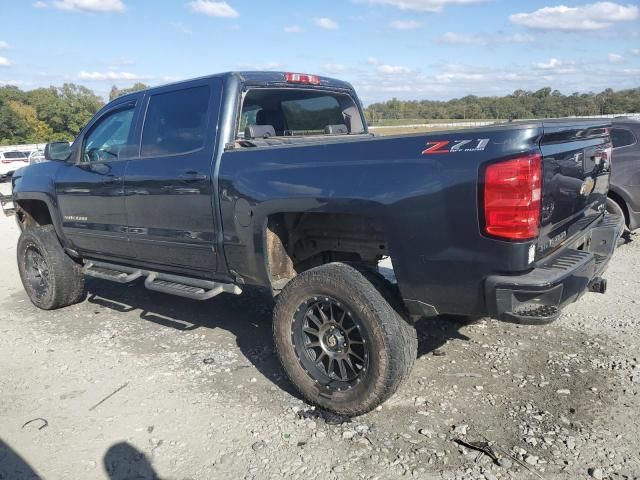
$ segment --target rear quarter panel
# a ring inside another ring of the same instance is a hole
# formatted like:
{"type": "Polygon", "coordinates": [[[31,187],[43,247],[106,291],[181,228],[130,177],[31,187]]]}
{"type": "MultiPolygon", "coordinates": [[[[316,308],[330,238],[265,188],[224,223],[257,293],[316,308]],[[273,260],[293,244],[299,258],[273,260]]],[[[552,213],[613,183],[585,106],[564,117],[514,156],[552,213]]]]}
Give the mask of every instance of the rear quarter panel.
{"type": "Polygon", "coordinates": [[[405,299],[416,299],[435,306],[440,312],[467,313],[481,309],[484,304],[481,279],[492,271],[522,270],[527,268],[527,254],[530,242],[514,244],[484,237],[480,233],[480,220],[478,212],[478,184],[482,170],[487,163],[537,148],[540,132],[536,126],[503,126],[478,130],[335,141],[320,145],[253,148],[226,152],[222,158],[219,177],[219,190],[224,236],[224,247],[229,267],[251,283],[269,285],[263,243],[265,223],[269,215],[282,212],[346,213],[370,217],[382,224],[401,291],[405,299]],[[469,149],[488,139],[483,150],[450,152],[445,150],[457,142],[469,139],[469,149]],[[249,207],[253,216],[249,225],[244,227],[238,219],[245,216],[238,212],[249,207]],[[449,146],[432,153],[422,153],[436,141],[449,142],[449,146]]]}

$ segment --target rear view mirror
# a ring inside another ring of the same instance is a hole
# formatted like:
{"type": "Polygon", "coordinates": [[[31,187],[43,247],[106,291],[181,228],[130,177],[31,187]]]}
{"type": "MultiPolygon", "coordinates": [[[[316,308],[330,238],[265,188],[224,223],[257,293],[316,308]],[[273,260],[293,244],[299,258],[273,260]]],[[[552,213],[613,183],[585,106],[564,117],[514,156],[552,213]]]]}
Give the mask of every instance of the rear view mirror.
{"type": "Polygon", "coordinates": [[[54,142],[46,144],[44,151],[44,155],[46,160],[55,161],[65,161],[69,158],[71,151],[69,142],[54,142]]]}

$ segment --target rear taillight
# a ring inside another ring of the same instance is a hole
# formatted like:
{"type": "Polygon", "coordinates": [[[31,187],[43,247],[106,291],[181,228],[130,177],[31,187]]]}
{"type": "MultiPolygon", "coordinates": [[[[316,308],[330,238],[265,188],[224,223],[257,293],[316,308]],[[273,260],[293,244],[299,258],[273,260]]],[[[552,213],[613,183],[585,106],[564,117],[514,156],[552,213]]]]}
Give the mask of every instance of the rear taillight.
{"type": "Polygon", "coordinates": [[[288,83],[292,83],[309,84],[316,85],[320,84],[320,79],[318,76],[306,74],[296,73],[285,73],[285,79],[288,83]]]}
{"type": "Polygon", "coordinates": [[[2,164],[8,164],[12,163],[12,160],[3,159],[2,162],[2,164]]]}
{"type": "Polygon", "coordinates": [[[531,153],[524,156],[493,164],[488,166],[485,171],[483,196],[484,206],[484,230],[487,235],[512,240],[528,240],[537,237],[541,203],[542,165],[542,159],[540,153],[531,153]]]}

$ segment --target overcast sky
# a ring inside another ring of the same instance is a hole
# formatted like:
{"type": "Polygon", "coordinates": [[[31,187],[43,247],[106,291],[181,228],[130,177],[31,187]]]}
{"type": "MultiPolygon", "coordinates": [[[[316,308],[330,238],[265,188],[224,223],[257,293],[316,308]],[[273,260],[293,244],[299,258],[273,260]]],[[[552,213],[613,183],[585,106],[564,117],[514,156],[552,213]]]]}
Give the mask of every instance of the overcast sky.
{"type": "Polygon", "coordinates": [[[270,69],[322,74],[353,82],[365,103],[396,97],[404,99],[446,99],[468,95],[504,95],[516,89],[536,89],[547,85],[566,93],[640,87],[640,1],[590,3],[571,0],[264,0],[194,0],[0,0],[0,84],[14,84],[26,89],[72,81],[89,87],[106,97],[113,83],[123,88],[139,81],[154,85],[228,70],[249,69],[270,69]]]}

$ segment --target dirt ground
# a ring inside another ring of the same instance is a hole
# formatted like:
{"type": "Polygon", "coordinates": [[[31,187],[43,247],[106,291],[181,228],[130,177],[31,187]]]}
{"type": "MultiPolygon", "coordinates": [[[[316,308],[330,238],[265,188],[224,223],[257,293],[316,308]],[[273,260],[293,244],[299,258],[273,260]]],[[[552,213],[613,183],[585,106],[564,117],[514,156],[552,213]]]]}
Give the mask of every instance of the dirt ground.
{"type": "Polygon", "coordinates": [[[472,323],[443,317],[419,322],[419,356],[410,379],[393,398],[376,411],[350,421],[313,410],[300,400],[284,377],[273,351],[270,328],[272,301],[267,293],[253,289],[240,296],[223,296],[201,303],[148,291],[139,283],[123,286],[97,280],[88,281],[88,297],[82,304],[52,312],[39,311],[28,301],[20,282],[14,257],[18,231],[12,219],[0,218],[0,479],[264,479],[389,479],[398,477],[428,479],[640,479],[640,333],[639,307],[640,236],[620,247],[608,270],[609,290],[605,295],[589,294],[567,309],[561,320],[544,327],[517,326],[484,319],[472,323]],[[455,442],[487,442],[498,460],[455,442]]]}

